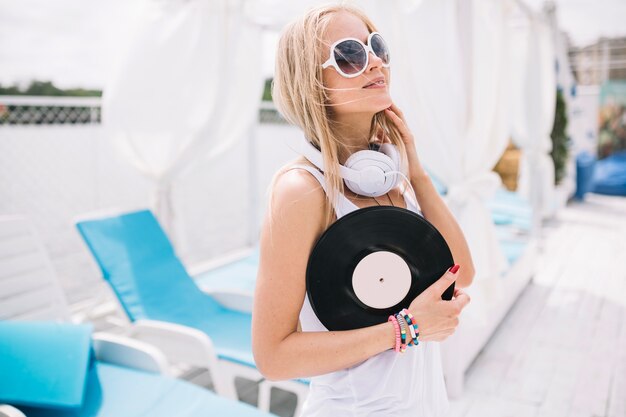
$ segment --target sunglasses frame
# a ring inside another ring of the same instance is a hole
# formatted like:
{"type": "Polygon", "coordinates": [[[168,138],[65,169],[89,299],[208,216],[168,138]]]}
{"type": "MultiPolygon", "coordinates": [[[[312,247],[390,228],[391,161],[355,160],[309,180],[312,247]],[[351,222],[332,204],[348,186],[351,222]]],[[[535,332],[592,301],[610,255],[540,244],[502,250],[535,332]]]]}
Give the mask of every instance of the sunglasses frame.
{"type": "MultiPolygon", "coordinates": [[[[330,56],[328,60],[322,64],[322,68],[325,69],[331,66],[342,76],[346,78],[353,78],[359,76],[368,68],[370,52],[378,57],[371,46],[371,41],[374,35],[380,36],[386,48],[389,55],[389,49],[385,40],[379,32],[371,32],[368,37],[366,45],[359,39],[350,37],[339,39],[330,46],[330,56]],[[355,41],[362,45],[366,53],[366,59],[364,67],[359,71],[353,74],[347,74],[340,69],[336,61],[334,51],[337,45],[346,41],[355,41]]],[[[382,66],[386,68],[390,67],[390,57],[389,62],[385,64],[383,61],[382,66]]]]}

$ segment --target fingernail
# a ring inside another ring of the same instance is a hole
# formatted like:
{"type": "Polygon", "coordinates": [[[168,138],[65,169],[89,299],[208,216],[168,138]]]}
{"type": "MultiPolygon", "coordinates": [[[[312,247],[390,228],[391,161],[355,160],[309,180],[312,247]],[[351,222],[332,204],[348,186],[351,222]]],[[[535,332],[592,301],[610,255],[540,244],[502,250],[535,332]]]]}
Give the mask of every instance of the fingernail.
{"type": "Polygon", "coordinates": [[[449,270],[452,274],[456,274],[457,270],[458,271],[460,267],[460,265],[456,264],[452,266],[449,270]]]}

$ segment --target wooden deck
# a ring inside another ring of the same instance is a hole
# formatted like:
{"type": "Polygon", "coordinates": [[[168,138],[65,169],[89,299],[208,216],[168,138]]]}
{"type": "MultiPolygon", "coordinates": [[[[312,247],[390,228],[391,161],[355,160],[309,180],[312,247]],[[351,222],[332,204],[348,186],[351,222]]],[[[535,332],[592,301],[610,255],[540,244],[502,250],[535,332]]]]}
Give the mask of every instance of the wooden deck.
{"type": "MultiPolygon", "coordinates": [[[[466,391],[463,397],[451,403],[450,417],[626,417],[626,240],[626,198],[589,195],[584,203],[572,202],[552,221],[544,225],[538,272],[467,373],[466,391]]],[[[292,416],[295,400],[291,394],[277,392],[272,403],[272,412],[282,416],[292,416]]],[[[238,387],[246,402],[255,404],[257,392],[254,385],[242,382],[238,387]]],[[[202,384],[209,384],[200,374],[195,380],[202,384]]]]}
{"type": "Polygon", "coordinates": [[[466,394],[452,405],[450,417],[626,417],[626,265],[626,198],[589,195],[585,203],[571,203],[561,212],[556,220],[545,225],[537,274],[518,300],[467,374],[466,394]]]}

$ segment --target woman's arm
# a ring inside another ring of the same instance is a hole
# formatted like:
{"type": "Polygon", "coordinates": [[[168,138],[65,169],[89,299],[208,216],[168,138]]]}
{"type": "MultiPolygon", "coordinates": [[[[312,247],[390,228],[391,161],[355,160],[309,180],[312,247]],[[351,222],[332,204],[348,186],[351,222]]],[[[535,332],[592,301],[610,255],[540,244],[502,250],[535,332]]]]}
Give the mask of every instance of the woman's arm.
{"type": "Polygon", "coordinates": [[[356,330],[323,332],[297,332],[299,313],[304,300],[306,288],[305,275],[309,255],[317,239],[322,232],[325,195],[316,179],[303,170],[289,170],[277,180],[273,197],[272,212],[267,215],[262,228],[260,244],[260,261],[255,294],[252,329],[253,350],[257,367],[269,379],[287,379],[319,375],[350,367],[393,347],[395,343],[395,332],[391,322],[356,330]],[[270,214],[273,219],[270,224],[270,214]]]}

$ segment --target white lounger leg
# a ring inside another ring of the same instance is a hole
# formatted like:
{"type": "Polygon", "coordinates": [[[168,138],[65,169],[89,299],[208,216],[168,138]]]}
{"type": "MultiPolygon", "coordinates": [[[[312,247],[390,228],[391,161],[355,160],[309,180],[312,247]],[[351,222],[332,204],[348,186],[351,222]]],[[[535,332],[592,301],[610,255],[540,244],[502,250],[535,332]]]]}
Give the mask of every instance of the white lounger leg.
{"type": "Polygon", "coordinates": [[[271,390],[272,386],[265,381],[264,381],[259,384],[258,399],[258,408],[263,411],[270,412],[271,394],[271,390]]]}

